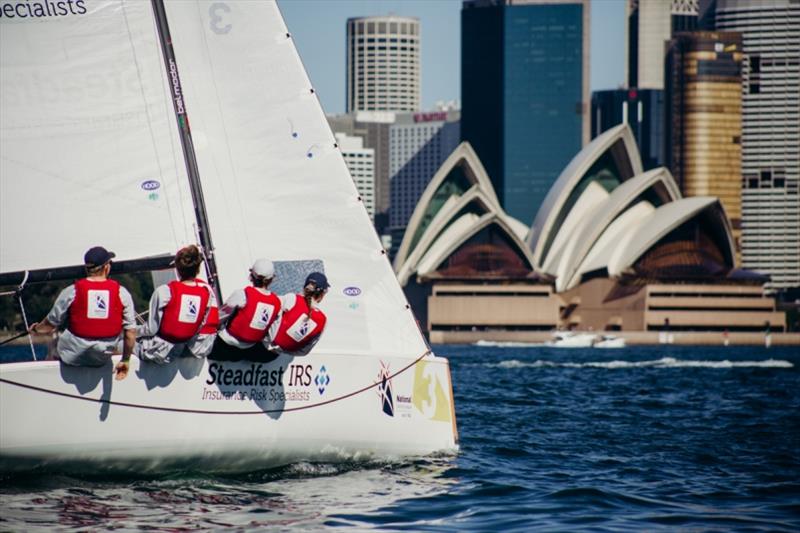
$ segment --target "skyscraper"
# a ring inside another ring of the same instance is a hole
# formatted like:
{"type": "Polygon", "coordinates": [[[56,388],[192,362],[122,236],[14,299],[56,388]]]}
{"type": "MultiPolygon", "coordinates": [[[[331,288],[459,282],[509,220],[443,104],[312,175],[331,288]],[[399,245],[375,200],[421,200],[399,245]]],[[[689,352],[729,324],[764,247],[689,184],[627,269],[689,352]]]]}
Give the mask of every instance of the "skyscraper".
{"type": "Polygon", "coordinates": [[[628,0],[627,6],[628,26],[628,37],[626,41],[627,63],[626,61],[628,87],[642,89],[664,89],[664,72],[663,65],[665,54],[665,44],[676,32],[693,30],[697,27],[698,15],[698,0],[628,0]]]}
{"type": "Polygon", "coordinates": [[[562,169],[589,139],[589,0],[465,0],[462,7],[461,84],[462,103],[461,138],[471,143],[485,167],[506,212],[526,224],[531,223],[541,203],[562,169]]]}
{"type": "Polygon", "coordinates": [[[717,0],[715,18],[716,29],[741,32],[744,52],[742,94],[743,104],[742,159],[743,196],[742,245],[743,265],[747,268],[770,274],[773,288],[800,287],[800,4],[795,0],[717,0]]]}
{"type": "Polygon", "coordinates": [[[741,79],[742,45],[741,34],[733,32],[680,32],[669,42],[665,66],[666,117],[665,124],[667,130],[665,150],[667,165],[686,196],[715,196],[719,198],[732,225],[734,237],[739,247],[741,232],[741,79]]]}
{"type": "Polygon", "coordinates": [[[663,147],[664,91],[656,89],[642,89],[632,88],[595,91],[592,93],[591,114],[591,137],[595,138],[606,130],[626,122],[631,128],[640,151],[643,169],[650,170],[664,165],[663,147]]]}
{"type": "Polygon", "coordinates": [[[336,133],[335,137],[354,182],[370,217],[374,216],[375,212],[374,177],[374,149],[363,147],[363,138],[356,136],[349,136],[343,133],[336,133]]]}
{"type": "Polygon", "coordinates": [[[395,112],[359,111],[338,115],[333,115],[326,117],[332,130],[336,133],[344,133],[351,136],[357,136],[363,138],[363,146],[374,150],[374,184],[375,206],[374,223],[379,235],[388,232],[389,205],[390,199],[389,176],[389,129],[395,118],[395,112]]]}
{"type": "Polygon", "coordinates": [[[347,20],[347,111],[417,111],[420,107],[420,23],[416,18],[394,16],[351,18],[347,20]]]}
{"type": "Polygon", "coordinates": [[[459,144],[459,111],[442,109],[429,112],[409,113],[398,113],[394,124],[390,125],[390,173],[391,177],[390,216],[390,225],[392,236],[392,257],[400,245],[408,222],[420,198],[431,179],[444,161],[459,144]]]}

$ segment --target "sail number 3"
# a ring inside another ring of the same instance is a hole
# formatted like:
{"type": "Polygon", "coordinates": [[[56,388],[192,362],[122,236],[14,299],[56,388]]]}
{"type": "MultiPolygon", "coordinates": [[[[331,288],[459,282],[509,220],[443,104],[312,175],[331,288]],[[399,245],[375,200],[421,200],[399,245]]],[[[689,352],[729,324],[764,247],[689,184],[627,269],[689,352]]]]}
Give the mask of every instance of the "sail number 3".
{"type": "Polygon", "coordinates": [[[210,28],[215,34],[222,35],[229,33],[232,28],[232,23],[225,24],[225,14],[230,13],[231,9],[225,2],[215,2],[209,8],[210,21],[209,22],[210,28]]]}

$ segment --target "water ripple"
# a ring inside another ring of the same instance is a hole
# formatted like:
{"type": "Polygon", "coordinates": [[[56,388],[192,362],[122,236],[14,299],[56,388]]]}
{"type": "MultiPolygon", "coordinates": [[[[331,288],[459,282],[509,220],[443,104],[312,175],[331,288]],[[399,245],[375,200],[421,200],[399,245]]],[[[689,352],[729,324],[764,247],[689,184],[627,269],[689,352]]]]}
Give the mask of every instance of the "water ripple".
{"type": "Polygon", "coordinates": [[[121,529],[165,531],[352,528],[409,531],[719,530],[800,531],[800,354],[785,348],[633,347],[600,354],[595,349],[563,351],[544,346],[441,346],[436,351],[450,357],[462,449],[460,455],[391,462],[305,463],[235,475],[210,475],[190,470],[167,472],[159,476],[17,474],[0,477],[0,530],[27,531],[121,529]]]}

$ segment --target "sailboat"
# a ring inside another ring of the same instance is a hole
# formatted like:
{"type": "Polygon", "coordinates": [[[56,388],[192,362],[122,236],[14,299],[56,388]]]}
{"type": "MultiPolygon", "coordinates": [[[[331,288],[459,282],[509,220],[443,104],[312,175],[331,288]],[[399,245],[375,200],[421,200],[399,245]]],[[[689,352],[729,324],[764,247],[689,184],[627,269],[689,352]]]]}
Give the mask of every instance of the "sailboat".
{"type": "Polygon", "coordinates": [[[332,286],[322,305],[329,321],[320,342],[305,358],[284,355],[268,363],[216,361],[182,358],[163,366],[132,359],[128,378],[115,382],[112,361],[102,368],[69,367],[53,360],[0,364],[0,470],[55,468],[158,470],[183,465],[196,469],[236,471],[274,466],[301,460],[326,461],[452,453],[459,447],[448,360],[432,353],[397,282],[275,1],[189,0],[77,0],[73,2],[23,2],[0,18],[0,286],[80,278],[82,251],[98,244],[116,252],[114,272],[167,270],[170,256],[184,244],[198,242],[206,255],[207,276],[221,298],[247,284],[247,269],[257,257],[269,257],[276,265],[275,293],[297,292],[310,270],[324,271],[332,286]]]}

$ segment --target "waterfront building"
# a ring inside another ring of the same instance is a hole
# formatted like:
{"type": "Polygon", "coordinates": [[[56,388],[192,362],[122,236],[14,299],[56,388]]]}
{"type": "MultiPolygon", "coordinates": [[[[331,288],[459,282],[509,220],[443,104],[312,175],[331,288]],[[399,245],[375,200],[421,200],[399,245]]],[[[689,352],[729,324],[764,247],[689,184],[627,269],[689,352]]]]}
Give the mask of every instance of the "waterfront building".
{"type": "Polygon", "coordinates": [[[374,168],[374,149],[363,147],[363,138],[356,136],[352,136],[342,133],[336,133],[335,138],[362,200],[371,218],[375,215],[374,188],[375,181],[374,168]]]}
{"type": "Polygon", "coordinates": [[[347,38],[346,111],[417,111],[420,107],[420,24],[418,19],[391,15],[383,16],[350,18],[347,22],[347,38]]]}
{"type": "Polygon", "coordinates": [[[741,164],[742,107],[741,84],[742,46],[741,34],[734,32],[687,32],[676,34],[668,45],[665,67],[666,76],[665,83],[666,128],[665,155],[667,165],[686,196],[712,195],[719,198],[731,222],[738,250],[741,236],[742,199],[741,164]]]}
{"type": "Polygon", "coordinates": [[[390,161],[389,167],[390,177],[390,208],[389,224],[391,231],[393,245],[391,253],[392,258],[400,244],[406,226],[421,196],[429,182],[443,162],[459,143],[459,125],[460,111],[442,108],[433,111],[412,113],[396,113],[394,123],[389,127],[390,161]]]}
{"type": "Polygon", "coordinates": [[[716,0],[715,25],[720,30],[741,32],[744,54],[742,84],[742,208],[742,259],[744,267],[770,274],[770,287],[781,290],[800,287],[800,3],[794,0],[716,0]]]}
{"type": "Polygon", "coordinates": [[[631,129],[624,123],[601,134],[571,160],[555,181],[530,228],[504,211],[483,164],[467,142],[459,145],[432,178],[411,218],[394,263],[397,275],[417,316],[434,342],[473,342],[480,339],[524,340],[527,332],[560,328],[637,331],[659,330],[667,320],[674,331],[763,331],[766,323],[774,331],[785,330],[785,317],[762,289],[767,277],[736,268],[732,230],[719,199],[712,196],[684,197],[668,169],[662,167],[644,172],[631,129]]]}
{"type": "Polygon", "coordinates": [[[643,170],[649,170],[664,165],[663,147],[664,91],[656,89],[631,89],[600,90],[592,92],[591,117],[591,134],[593,138],[619,124],[626,123],[630,126],[642,157],[643,170]]]}
{"type": "Polygon", "coordinates": [[[664,70],[665,44],[675,32],[696,30],[698,19],[698,0],[627,0],[628,35],[626,46],[627,59],[626,63],[628,88],[655,89],[659,90],[664,88],[664,70]]]}
{"type": "Polygon", "coordinates": [[[561,169],[589,139],[589,0],[464,0],[461,13],[461,88],[462,102],[461,139],[470,143],[485,166],[502,207],[514,218],[530,223],[561,169]]]}

